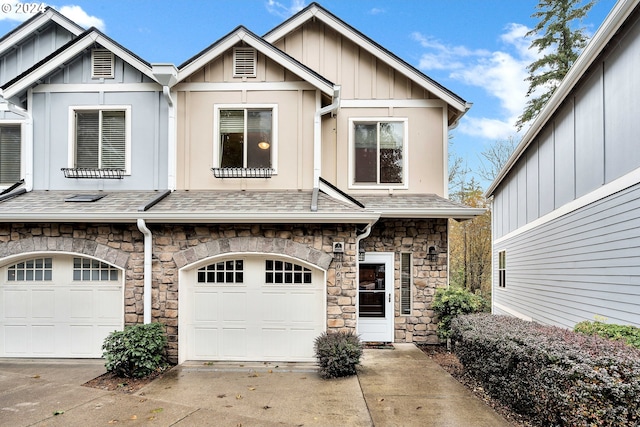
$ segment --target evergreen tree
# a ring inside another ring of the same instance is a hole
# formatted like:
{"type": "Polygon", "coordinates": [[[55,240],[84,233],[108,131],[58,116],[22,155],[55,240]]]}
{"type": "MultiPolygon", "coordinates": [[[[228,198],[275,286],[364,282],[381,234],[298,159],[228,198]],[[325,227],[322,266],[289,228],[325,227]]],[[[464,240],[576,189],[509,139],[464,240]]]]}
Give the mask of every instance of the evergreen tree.
{"type": "Polygon", "coordinates": [[[580,23],[597,0],[589,0],[582,6],[583,0],[539,0],[535,13],[530,16],[540,19],[538,23],[526,36],[539,36],[532,41],[530,48],[536,48],[543,56],[529,65],[527,69],[529,73],[529,87],[526,97],[536,96],[528,101],[524,111],[516,123],[518,130],[522,128],[524,124],[534,119],[552,95],[589,40],[583,28],[572,28],[575,22],[580,23]],[[542,93],[536,97],[538,89],[542,89],[542,93]]]}

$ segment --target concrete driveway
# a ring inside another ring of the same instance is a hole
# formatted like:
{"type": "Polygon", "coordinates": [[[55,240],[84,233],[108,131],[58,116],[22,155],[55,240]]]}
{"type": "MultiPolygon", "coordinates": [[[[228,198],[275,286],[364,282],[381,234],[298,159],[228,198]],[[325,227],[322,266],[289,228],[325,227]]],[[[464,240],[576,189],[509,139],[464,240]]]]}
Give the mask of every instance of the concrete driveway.
{"type": "Polygon", "coordinates": [[[159,379],[132,395],[89,388],[80,385],[104,372],[103,361],[44,361],[0,359],[0,426],[100,426],[123,425],[188,426],[408,426],[447,426],[509,427],[506,422],[413,345],[395,344],[395,350],[366,350],[358,376],[330,381],[319,378],[313,365],[295,364],[207,364],[191,362],[176,367],[159,379]]]}

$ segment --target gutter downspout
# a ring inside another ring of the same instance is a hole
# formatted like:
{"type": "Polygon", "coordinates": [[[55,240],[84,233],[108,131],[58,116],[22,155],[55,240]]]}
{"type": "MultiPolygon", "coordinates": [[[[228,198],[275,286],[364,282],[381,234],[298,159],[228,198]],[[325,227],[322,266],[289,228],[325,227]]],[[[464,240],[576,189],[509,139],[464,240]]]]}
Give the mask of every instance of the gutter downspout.
{"type": "Polygon", "coordinates": [[[168,183],[167,181],[168,188],[172,191],[176,189],[176,147],[175,124],[175,113],[174,100],[172,99],[169,86],[165,85],[163,88],[163,94],[168,106],[168,125],[167,129],[168,135],[167,134],[168,142],[168,183]]]}
{"type": "Polygon", "coordinates": [[[341,94],[341,85],[334,85],[333,103],[317,110],[316,111],[314,117],[314,132],[313,151],[314,165],[313,190],[311,208],[311,212],[316,212],[318,208],[319,182],[321,171],[322,161],[321,157],[322,153],[322,143],[321,117],[326,114],[335,112],[340,108],[341,94]]]}
{"type": "MultiPolygon", "coordinates": [[[[137,221],[138,228],[144,236],[144,257],[143,280],[143,319],[145,325],[151,323],[152,297],[152,248],[153,236],[146,224],[144,219],[140,218],[137,221]]],[[[171,193],[171,190],[166,190],[150,201],[138,208],[138,212],[143,212],[148,210],[171,193]]]]}
{"type": "Polygon", "coordinates": [[[148,324],[151,323],[151,312],[152,300],[151,296],[152,290],[152,243],[153,237],[151,232],[146,225],[144,219],[140,218],[137,221],[138,228],[144,236],[144,271],[143,275],[144,279],[143,288],[143,310],[144,324],[148,324]]]}
{"type": "MultiPolygon", "coordinates": [[[[356,252],[355,256],[356,262],[356,287],[357,285],[357,281],[359,278],[359,268],[360,270],[359,263],[360,265],[359,255],[360,241],[366,238],[370,235],[373,225],[378,221],[376,220],[371,222],[366,225],[364,230],[361,231],[356,225],[356,233],[355,248],[356,252]]],[[[359,315],[359,304],[360,303],[356,302],[356,320],[359,315]]],[[[357,333],[358,323],[356,323],[356,331],[357,333]]]]}

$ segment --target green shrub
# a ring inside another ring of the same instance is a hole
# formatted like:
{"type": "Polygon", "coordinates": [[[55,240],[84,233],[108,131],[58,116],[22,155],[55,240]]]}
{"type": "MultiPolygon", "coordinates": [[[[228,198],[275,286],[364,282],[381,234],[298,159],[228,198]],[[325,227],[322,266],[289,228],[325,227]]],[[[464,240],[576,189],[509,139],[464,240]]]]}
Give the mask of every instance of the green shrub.
{"type": "Polygon", "coordinates": [[[360,358],[363,352],[363,346],[358,336],[351,332],[345,333],[346,332],[327,333],[325,332],[315,339],[314,348],[315,353],[319,366],[319,373],[324,379],[348,376],[356,374],[356,365],[360,363],[360,358]]]}
{"type": "Polygon", "coordinates": [[[455,344],[454,350],[467,372],[480,381],[485,389],[494,397],[518,412],[545,426],[638,426],[640,422],[640,351],[621,342],[607,340],[597,336],[587,336],[565,329],[542,325],[511,317],[482,314],[455,317],[451,324],[451,337],[455,344]]]}
{"type": "Polygon", "coordinates": [[[432,308],[438,316],[439,320],[437,332],[439,338],[444,340],[450,337],[450,323],[455,316],[488,311],[490,307],[490,303],[486,299],[463,288],[457,287],[449,287],[447,288],[441,288],[436,291],[432,304],[432,308]]]}
{"type": "Polygon", "coordinates": [[[623,341],[627,344],[640,349],[640,328],[628,325],[608,324],[599,321],[591,322],[586,320],[575,325],[574,331],[587,335],[596,335],[604,338],[623,341]]]}
{"type": "Polygon", "coordinates": [[[167,366],[165,351],[167,340],[163,324],[158,323],[127,325],[123,331],[114,331],[104,340],[102,348],[104,357],[106,361],[105,366],[108,372],[112,372],[121,377],[145,377],[157,370],[167,366]]]}

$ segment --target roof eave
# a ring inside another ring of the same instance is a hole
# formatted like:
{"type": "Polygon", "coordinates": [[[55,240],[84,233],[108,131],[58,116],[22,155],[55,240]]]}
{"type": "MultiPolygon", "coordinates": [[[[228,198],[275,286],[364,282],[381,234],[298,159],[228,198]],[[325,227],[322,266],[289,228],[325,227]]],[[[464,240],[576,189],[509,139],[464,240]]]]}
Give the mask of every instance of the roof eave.
{"type": "Polygon", "coordinates": [[[194,59],[178,69],[178,74],[175,84],[180,83],[207,64],[222,54],[230,49],[239,42],[244,42],[283,67],[297,74],[318,89],[329,96],[333,96],[335,88],[334,84],[321,78],[313,73],[297,64],[293,58],[289,57],[277,48],[269,44],[243,27],[239,27],[201,53],[194,59]]]}
{"type": "Polygon", "coordinates": [[[404,209],[376,210],[380,215],[381,218],[408,218],[431,219],[454,219],[458,220],[463,219],[472,219],[483,214],[488,210],[481,208],[464,208],[426,209],[417,208],[413,209],[404,209]]]}
{"type": "Polygon", "coordinates": [[[484,194],[488,198],[492,196],[497,188],[520,158],[524,152],[534,140],[583,76],[586,71],[598,57],[638,4],[640,0],[624,0],[617,2],[590,42],[577,59],[553,95],[533,122],[508,160],[484,194]]]}

